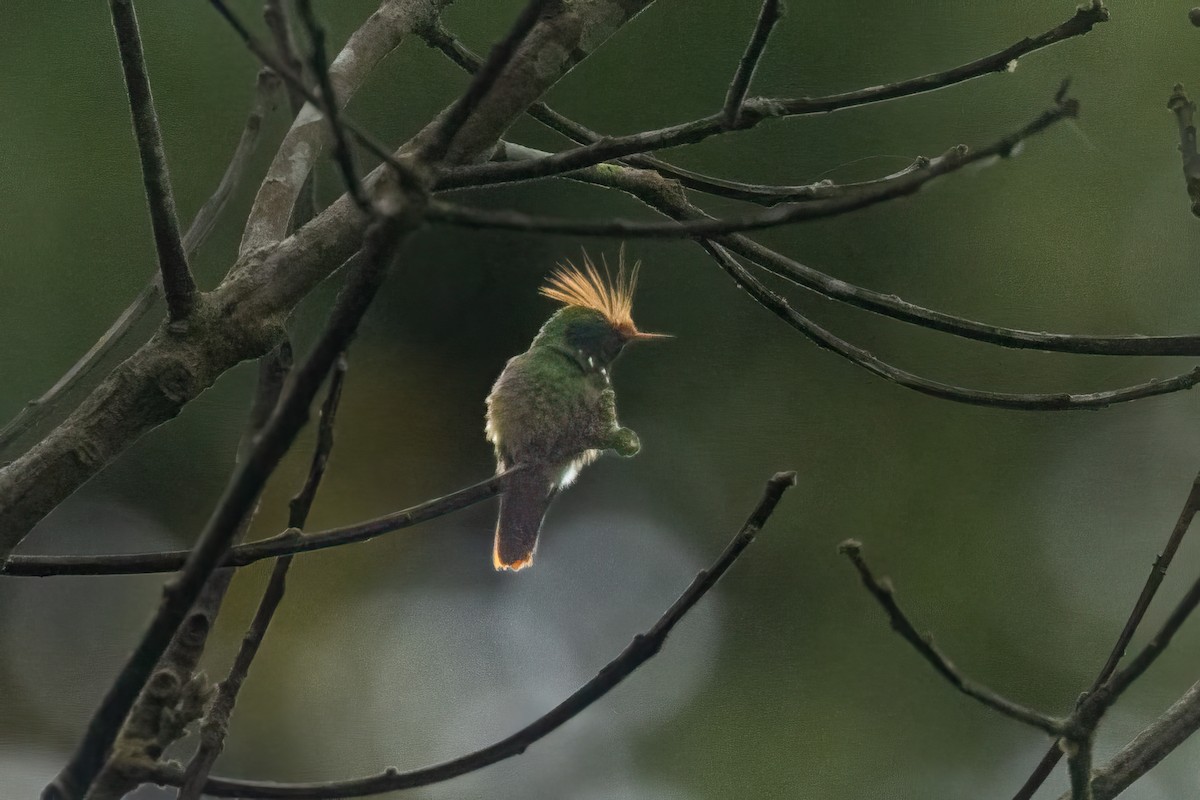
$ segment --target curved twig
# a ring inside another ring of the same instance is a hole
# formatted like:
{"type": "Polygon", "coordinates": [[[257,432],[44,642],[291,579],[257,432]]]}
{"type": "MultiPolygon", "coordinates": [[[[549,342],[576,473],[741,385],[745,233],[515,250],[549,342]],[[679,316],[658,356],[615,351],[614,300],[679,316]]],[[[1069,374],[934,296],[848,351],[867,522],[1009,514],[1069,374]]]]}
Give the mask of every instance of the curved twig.
{"type": "MultiPolygon", "coordinates": [[[[601,669],[595,676],[551,710],[528,725],[494,744],[451,760],[408,772],[390,768],[377,775],[352,780],[315,783],[277,783],[211,778],[205,786],[205,793],[217,797],[260,798],[340,798],[359,797],[438,783],[481,769],[521,753],[599,700],[658,652],[674,627],[717,582],[750,544],[774,511],[784,491],[796,483],[795,472],[781,472],[770,478],[762,497],[746,522],[711,567],[699,573],[689,586],[646,633],[637,635],[625,650],[601,669]]],[[[168,785],[179,785],[183,775],[176,769],[161,767],[146,772],[145,780],[168,785]]]]}

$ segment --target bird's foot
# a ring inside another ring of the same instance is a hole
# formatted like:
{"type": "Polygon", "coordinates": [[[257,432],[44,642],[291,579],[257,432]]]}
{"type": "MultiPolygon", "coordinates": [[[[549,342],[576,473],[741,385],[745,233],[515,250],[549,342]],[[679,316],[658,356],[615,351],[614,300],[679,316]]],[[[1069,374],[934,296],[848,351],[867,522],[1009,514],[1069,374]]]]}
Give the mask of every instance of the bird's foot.
{"type": "Polygon", "coordinates": [[[640,440],[637,434],[631,429],[622,427],[614,430],[608,447],[623,457],[631,457],[636,455],[641,449],[640,440]]]}

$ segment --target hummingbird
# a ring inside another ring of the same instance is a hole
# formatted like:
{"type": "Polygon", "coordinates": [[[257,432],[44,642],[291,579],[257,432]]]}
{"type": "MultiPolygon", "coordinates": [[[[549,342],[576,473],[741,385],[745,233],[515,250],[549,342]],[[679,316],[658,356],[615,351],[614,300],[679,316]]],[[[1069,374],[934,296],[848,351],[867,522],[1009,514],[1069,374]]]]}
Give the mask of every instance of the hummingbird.
{"type": "Polygon", "coordinates": [[[563,304],[542,326],[527,351],[508,360],[488,395],[485,434],[495,449],[498,473],[517,466],[501,496],[493,549],[493,566],[498,570],[520,571],[532,563],[544,514],[556,493],[571,484],[582,469],[608,450],[629,458],[641,450],[638,434],[618,422],[611,379],[613,364],[631,342],[670,338],[669,334],[639,332],[630,315],[640,262],[626,272],[622,247],[615,281],[605,259],[603,278],[585,251],[580,268],[568,260],[559,264],[539,294],[563,304]]]}

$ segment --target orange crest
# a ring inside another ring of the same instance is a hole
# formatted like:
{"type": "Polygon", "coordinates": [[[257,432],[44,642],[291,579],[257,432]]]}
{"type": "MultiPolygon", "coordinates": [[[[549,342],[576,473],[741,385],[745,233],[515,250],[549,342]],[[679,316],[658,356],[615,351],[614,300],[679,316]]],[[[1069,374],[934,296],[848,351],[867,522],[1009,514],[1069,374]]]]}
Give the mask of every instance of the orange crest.
{"type": "Polygon", "coordinates": [[[640,262],[635,262],[631,270],[626,271],[623,246],[619,252],[617,276],[614,282],[606,260],[602,255],[603,277],[586,252],[582,253],[583,269],[568,261],[558,265],[545,286],[539,290],[543,296],[569,305],[592,309],[602,314],[615,328],[636,331],[631,315],[633,295],[637,284],[640,262]]]}

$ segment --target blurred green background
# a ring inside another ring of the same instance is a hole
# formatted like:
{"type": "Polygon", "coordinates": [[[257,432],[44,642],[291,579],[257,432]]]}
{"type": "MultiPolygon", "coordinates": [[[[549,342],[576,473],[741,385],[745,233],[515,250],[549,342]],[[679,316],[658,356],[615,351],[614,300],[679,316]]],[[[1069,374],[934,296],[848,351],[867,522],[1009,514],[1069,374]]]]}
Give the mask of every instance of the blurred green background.
{"type": "MultiPolygon", "coordinates": [[[[871,563],[894,578],[902,603],[968,674],[1029,705],[1064,714],[1104,660],[1200,465],[1195,395],[1186,393],[1090,413],[1023,413],[952,405],[885,383],[814,347],[749,301],[693,244],[632,242],[628,251],[645,263],[635,318],[678,339],[628,354],[615,373],[621,414],[645,445],[636,460],[602,459],[553,505],[535,569],[513,577],[491,571],[492,503],[366,544],[303,557],[240,701],[220,773],[257,778],[325,779],[420,765],[490,743],[550,708],[650,624],[737,528],[774,470],[797,469],[800,480],[757,543],[673,635],[661,655],[594,707],[521,757],[410,796],[436,798],[1008,798],[1046,748],[1045,738],[954,693],[894,634],[834,547],[848,536],[864,540],[871,563]]],[[[773,182],[868,179],[959,143],[983,145],[1033,119],[1068,75],[1083,115],[1029,142],[1019,158],[938,181],[913,198],[836,219],[762,233],[761,240],[834,275],[937,308],[1010,326],[1059,331],[1167,333],[1195,331],[1200,223],[1189,214],[1167,95],[1175,81],[1200,86],[1200,32],[1186,22],[1186,3],[1112,3],[1112,23],[1021,61],[1017,69],[929,95],[811,118],[779,122],[668,154],[676,163],[730,177],[773,182]]],[[[106,4],[5,0],[0,23],[0,417],[9,418],[67,369],[143,285],[155,262],[106,4]]],[[[535,291],[555,261],[579,253],[577,240],[430,228],[417,234],[354,347],[332,464],[310,522],[313,530],[372,517],[483,479],[493,467],[482,431],[483,398],[506,358],[522,350],[552,306],[535,291]]],[[[30,798],[60,766],[156,601],[160,576],[0,580],[0,796],[30,798]]],[[[777,31],[753,90],[764,95],[822,95],[957,65],[1053,26],[1073,13],[1072,1],[873,3],[797,1],[777,31]]],[[[23,553],[112,552],[186,546],[196,535],[227,477],[253,385],[253,365],[242,365],[65,503],[23,544],[23,553]]],[[[757,13],[757,2],[659,0],[550,93],[554,107],[607,134],[687,120],[717,109],[757,13]]],[[[189,219],[219,180],[250,103],[256,64],[205,3],[143,0],[138,10],[182,218],[189,219]]],[[[788,287],[791,298],[841,335],[919,373],[984,389],[1090,391],[1184,371],[1191,363],[1019,353],[956,340],[837,306],[788,287]]],[[[351,103],[352,113],[385,141],[400,142],[461,91],[465,77],[432,50],[407,40],[351,103]]],[[[1198,678],[1195,622],[1108,717],[1097,746],[1102,761],[1198,678]]],[[[469,202],[542,213],[652,217],[628,199],[562,181],[480,191],[469,202]]],[[[206,288],[229,268],[269,145],[194,266],[206,288]]],[[[262,564],[239,573],[206,662],[223,675],[267,575],[262,564]]],[[[458,0],[445,22],[481,52],[508,27],[519,0],[458,0]]],[[[1125,796],[1142,800],[1197,796],[1197,747],[1187,744],[1125,796]]],[[[271,484],[252,535],[276,533],[309,459],[306,434],[271,484]]],[[[1149,618],[1154,627],[1200,568],[1200,534],[1187,541],[1149,618]]],[[[374,0],[317,4],[339,43],[376,7],[374,0]]],[[[319,328],[336,286],[324,286],[302,305],[292,327],[301,350],[319,328]]],[[[563,143],[526,121],[510,137],[539,147],[563,143]]],[[[337,196],[336,175],[322,166],[322,201],[337,196]]],[[[282,108],[266,126],[269,143],[287,128],[282,108]]],[[[259,3],[242,0],[234,8],[257,21],[259,3]]],[[[1039,797],[1056,797],[1066,784],[1060,773],[1039,797]]],[[[162,314],[157,309],[130,341],[139,341],[162,314]]],[[[616,240],[587,244],[614,254],[616,240]]]]}

